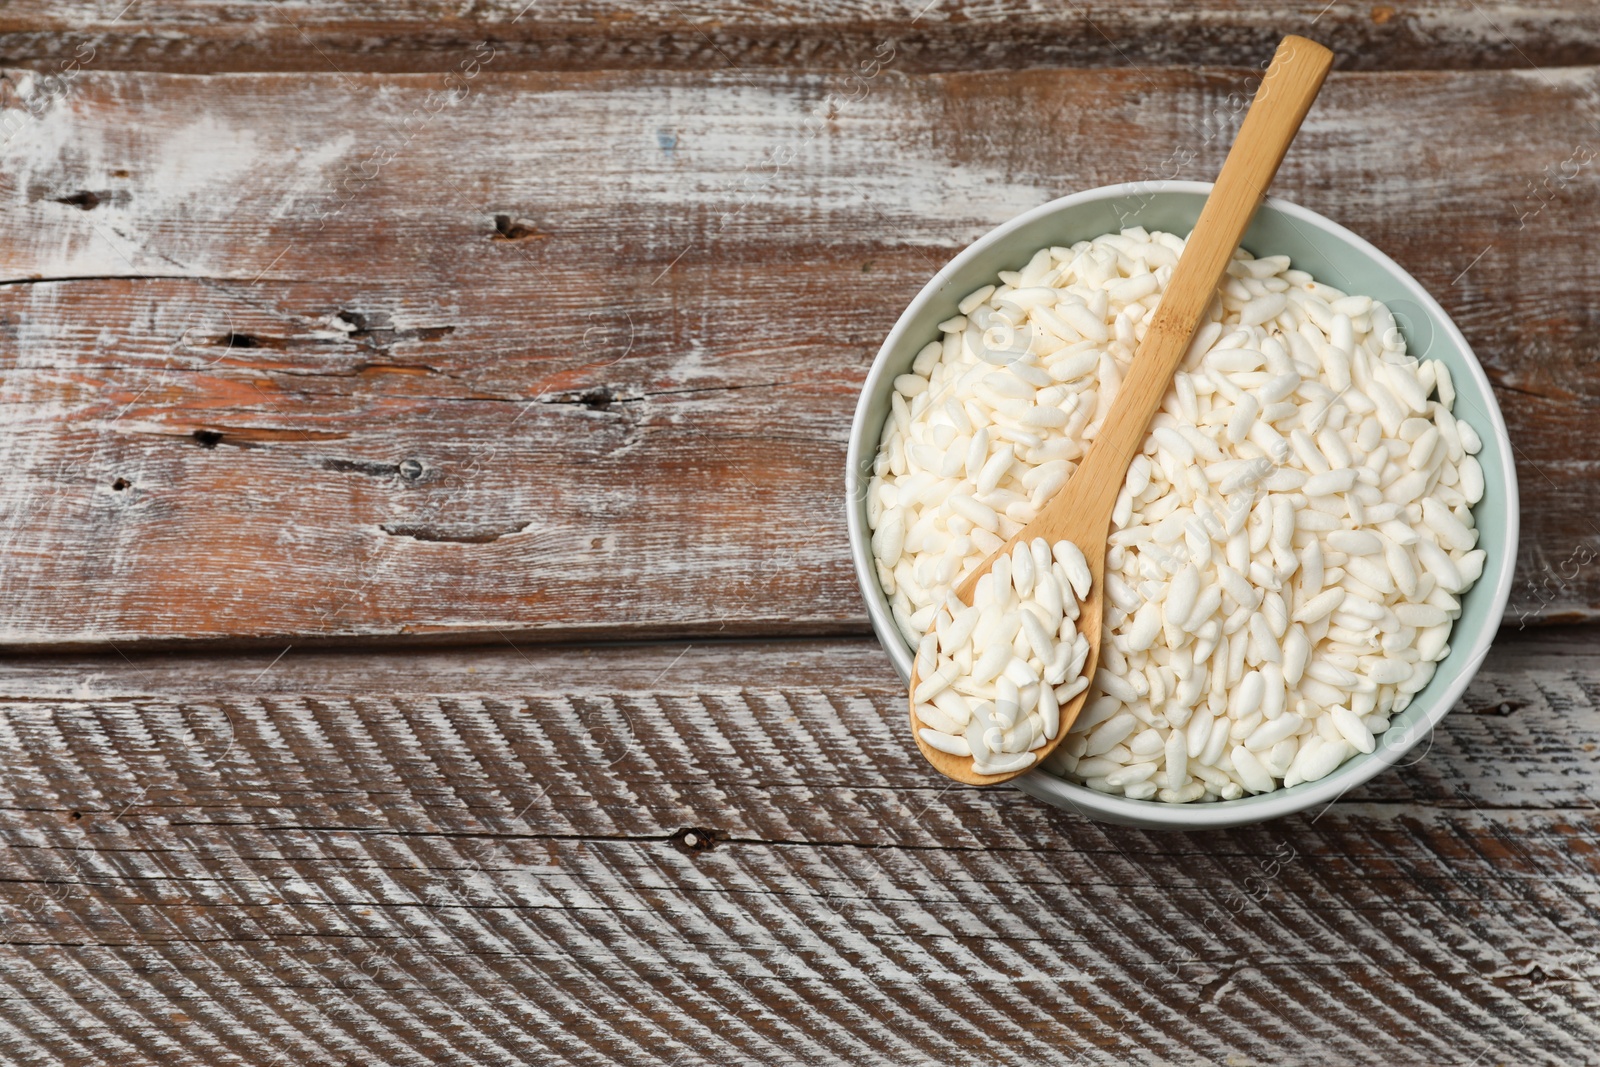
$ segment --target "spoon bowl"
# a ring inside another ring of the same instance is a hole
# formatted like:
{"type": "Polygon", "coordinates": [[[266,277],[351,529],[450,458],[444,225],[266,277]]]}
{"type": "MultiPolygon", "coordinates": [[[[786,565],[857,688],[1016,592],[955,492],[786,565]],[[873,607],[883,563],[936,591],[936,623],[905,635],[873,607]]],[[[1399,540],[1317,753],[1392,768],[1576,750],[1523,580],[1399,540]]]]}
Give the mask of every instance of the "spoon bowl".
{"type": "MultiPolygon", "coordinates": [[[[1102,515],[1082,510],[1068,516],[1071,521],[1069,528],[1053,540],[1069,540],[1080,546],[1092,576],[1090,595],[1080,601],[1076,630],[1087,640],[1088,650],[1081,675],[1092,678],[1098,664],[1103,621],[1103,585],[1106,539],[1110,515],[1109,510],[1102,515]]],[[[973,759],[944,752],[929,745],[920,733],[923,723],[918,719],[915,699],[909,701],[911,731],[919,749],[930,764],[941,773],[957,781],[975,785],[998,784],[1025,773],[1028,769],[992,775],[978,773],[973,768],[973,759]]],[[[1046,754],[1064,737],[1089,694],[1088,688],[1060,705],[1057,736],[1046,744],[1046,754]]],[[[1009,552],[1016,541],[1023,539],[1020,534],[1007,543],[956,587],[955,593],[963,602],[970,603],[978,580],[989,571],[1001,552],[1009,552]]],[[[915,692],[919,681],[914,665],[908,685],[908,692],[915,692]]]]}

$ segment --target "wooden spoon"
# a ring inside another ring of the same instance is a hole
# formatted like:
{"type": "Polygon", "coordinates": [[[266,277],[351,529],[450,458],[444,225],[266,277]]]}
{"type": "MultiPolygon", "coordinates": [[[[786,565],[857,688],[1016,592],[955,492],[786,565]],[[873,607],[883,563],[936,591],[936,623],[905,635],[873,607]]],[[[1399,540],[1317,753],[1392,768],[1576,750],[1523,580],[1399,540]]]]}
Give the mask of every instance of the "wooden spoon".
{"type": "MultiPolygon", "coordinates": [[[[963,581],[955,591],[969,605],[978,579],[1020,540],[1071,541],[1083,551],[1093,577],[1092,591],[1081,605],[1078,627],[1090,649],[1083,671],[1093,677],[1101,639],[1106,542],[1111,516],[1130,464],[1143,445],[1150,420],[1158,409],[1230,260],[1331,66],[1334,55],[1320,44],[1291,35],[1280,44],[1147,329],[1099,433],[1069,481],[1028,524],[963,581]]],[[[911,730],[924,756],[938,771],[960,782],[977,785],[998,784],[1035,767],[1062,741],[1088,695],[1088,689],[1061,707],[1056,737],[1034,752],[1036,759],[1028,769],[992,775],[974,773],[972,757],[951,755],[932,748],[922,738],[914,699],[910,703],[911,730]]],[[[914,666],[910,689],[914,693],[919,680],[914,666]]]]}

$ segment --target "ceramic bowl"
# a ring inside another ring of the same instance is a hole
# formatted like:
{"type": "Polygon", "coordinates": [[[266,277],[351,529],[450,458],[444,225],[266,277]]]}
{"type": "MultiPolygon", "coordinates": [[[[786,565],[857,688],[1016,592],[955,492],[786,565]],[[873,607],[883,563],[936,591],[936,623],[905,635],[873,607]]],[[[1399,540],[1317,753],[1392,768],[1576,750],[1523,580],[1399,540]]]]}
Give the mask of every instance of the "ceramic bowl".
{"type": "MultiPolygon", "coordinates": [[[[1462,613],[1451,632],[1450,651],[1431,680],[1381,736],[1376,751],[1353,758],[1321,780],[1238,800],[1174,805],[1102,794],[1039,769],[1013,780],[1026,793],[1099,820],[1154,829],[1196,830],[1246,824],[1324,807],[1394,764],[1425,757],[1423,742],[1460,697],[1488,651],[1509,598],[1518,536],[1518,492],[1509,439],[1489,382],[1460,331],[1418,282],[1382,252],[1335,222],[1286,200],[1267,198],[1241,244],[1255,255],[1288,254],[1295,266],[1347,292],[1383,300],[1394,313],[1413,355],[1441,360],[1449,367],[1458,396],[1454,412],[1481,435],[1485,496],[1473,510],[1487,560],[1481,579],[1462,597],[1462,613]]],[[[956,314],[959,299],[996,279],[998,271],[1018,269],[1042,246],[1067,245],[1133,225],[1188,235],[1211,188],[1208,182],[1153,182],[1101,187],[1048,202],[990,231],[955,257],[917,294],[883,343],[866,379],[851,428],[846,479],[849,536],[855,570],[873,628],[903,679],[909,678],[913,654],[896,627],[873,568],[864,492],[889,408],[894,376],[907,371],[920,348],[938,336],[937,323],[956,314]]],[[[902,714],[896,727],[909,731],[902,714]]]]}

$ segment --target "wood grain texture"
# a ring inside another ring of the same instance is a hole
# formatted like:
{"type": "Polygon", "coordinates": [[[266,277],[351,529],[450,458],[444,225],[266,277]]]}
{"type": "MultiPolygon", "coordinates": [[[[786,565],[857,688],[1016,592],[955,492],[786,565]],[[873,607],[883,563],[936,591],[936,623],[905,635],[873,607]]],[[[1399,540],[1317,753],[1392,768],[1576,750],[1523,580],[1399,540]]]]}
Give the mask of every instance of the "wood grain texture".
{"type": "MultiPolygon", "coordinates": [[[[1211,177],[1232,134],[1240,75],[1221,72],[882,74],[854,88],[834,76],[778,73],[499,75],[490,64],[454,93],[437,76],[244,75],[206,78],[87,72],[64,85],[14,72],[0,87],[10,137],[0,174],[8,215],[0,293],[0,504],[6,646],[35,648],[149,642],[473,637],[860,633],[866,626],[847,561],[841,494],[845,431],[868,360],[906,301],[948,256],[989,227],[1060,192],[1137,177],[1211,177]]],[[[1591,265],[1600,255],[1600,191],[1586,156],[1600,99],[1594,68],[1573,71],[1333,75],[1274,188],[1333,217],[1390,252],[1446,304],[1495,380],[1517,448],[1525,503],[1522,569],[1510,623],[1593,617],[1600,602],[1591,491],[1596,440],[1591,265]]]]}
{"type": "Polygon", "coordinates": [[[428,652],[410,656],[321,653],[0,661],[0,916],[0,1058],[11,1064],[513,1064],[1270,1062],[1275,1063],[1595,1063],[1600,869],[1591,766],[1600,731],[1595,633],[1504,641],[1422,758],[1314,816],[1197,836],[1105,829],[1007,790],[970,790],[938,780],[905,742],[900,688],[880,650],[864,641],[428,652]]]}
{"type": "Polygon", "coordinates": [[[867,361],[905,301],[949,254],[994,224],[1059,192],[1133,177],[1211,177],[1232,135],[1246,75],[1283,32],[1313,27],[1349,71],[1428,66],[1462,73],[1341,74],[1332,80],[1277,188],[1374,239],[1439,295],[1490,367],[1522,454],[1525,558],[1509,625],[1591,617],[1600,606],[1592,500],[1596,114],[1600,55],[1600,14],[1580,2],[1245,5],[1132,0],[1085,16],[1070,4],[676,3],[274,4],[23,2],[0,9],[0,59],[23,67],[0,77],[0,550],[1,646],[122,650],[0,661],[0,1063],[22,1065],[631,1064],[1600,1063],[1600,885],[1593,763],[1600,736],[1598,632],[1584,627],[1508,636],[1419,759],[1313,816],[1197,837],[1100,828],[1010,791],[948,788],[905,743],[901,688],[878,647],[857,637],[733,643],[701,635],[849,635],[866,629],[846,562],[840,493],[845,427],[867,361]],[[541,646],[527,640],[664,635],[694,644],[541,646]],[[263,646],[239,655],[140,653],[172,641],[263,646]],[[497,647],[397,652],[393,644],[486,637],[497,647]],[[931,72],[1039,65],[1118,71],[931,72]],[[363,640],[384,652],[316,650],[363,640]]]}
{"type": "Polygon", "coordinates": [[[47,65],[75,56],[91,57],[96,68],[202,73],[234,71],[445,71],[481,40],[493,41],[510,69],[672,68],[710,71],[761,66],[853,70],[862,56],[888,41],[903,58],[904,69],[920,71],[1052,66],[1258,65],[1286,32],[1312,35],[1339,52],[1341,70],[1550,67],[1600,61],[1600,13],[1583,0],[1415,0],[1397,5],[1318,0],[1245,4],[1220,0],[1175,4],[1162,0],[1124,0],[1114,5],[1032,0],[733,0],[683,0],[645,6],[614,0],[477,0],[469,5],[403,0],[386,3],[210,0],[115,2],[19,0],[0,11],[0,61],[14,65],[47,65]]]}

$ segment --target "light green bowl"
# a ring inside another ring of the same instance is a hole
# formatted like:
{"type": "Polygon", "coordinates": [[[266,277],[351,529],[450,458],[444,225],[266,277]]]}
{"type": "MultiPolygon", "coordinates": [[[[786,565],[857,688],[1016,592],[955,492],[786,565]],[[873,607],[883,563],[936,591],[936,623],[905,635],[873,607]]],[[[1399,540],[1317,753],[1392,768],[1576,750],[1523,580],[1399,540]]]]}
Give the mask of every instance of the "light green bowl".
{"type": "MultiPolygon", "coordinates": [[[[1382,300],[1393,311],[1413,355],[1441,360],[1450,370],[1457,393],[1455,412],[1481,435],[1485,496],[1473,510],[1487,560],[1481,579],[1462,599],[1462,614],[1451,633],[1450,650],[1430,682],[1391,723],[1374,753],[1357,756],[1320,781],[1231,801],[1174,805],[1098,793],[1039,769],[1014,781],[1033,796],[1100,820],[1155,829],[1201,829],[1240,825],[1325,806],[1407,756],[1455,704],[1486,655],[1509,599],[1518,534],[1518,494],[1509,438],[1488,381],[1458,328],[1416,281],[1383,253],[1338,224],[1297,205],[1268,197],[1241,243],[1255,255],[1288,254],[1295,266],[1342,290],[1382,300]]],[[[905,310],[878,353],[864,385],[851,430],[846,477],[849,534],[854,565],[873,627],[902,678],[909,679],[913,653],[896,628],[873,566],[864,498],[896,376],[907,371],[919,349],[938,336],[937,323],[956,314],[959,299],[994,280],[999,271],[1020,269],[1040,247],[1070,244],[1134,225],[1188,235],[1212,186],[1194,182],[1151,182],[1107,186],[1055,200],[1011,220],[970,245],[935,276],[905,310]]]]}

